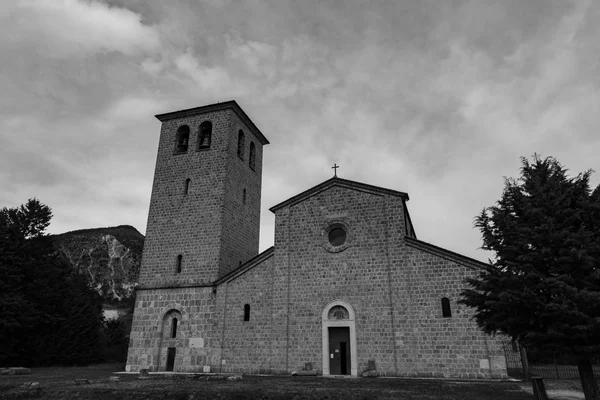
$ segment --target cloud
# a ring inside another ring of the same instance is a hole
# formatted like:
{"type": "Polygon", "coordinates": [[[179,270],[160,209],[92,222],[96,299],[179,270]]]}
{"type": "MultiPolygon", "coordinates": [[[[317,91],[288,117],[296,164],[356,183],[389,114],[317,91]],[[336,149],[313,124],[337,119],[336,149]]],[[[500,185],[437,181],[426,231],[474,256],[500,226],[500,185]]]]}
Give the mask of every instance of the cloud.
{"type": "Polygon", "coordinates": [[[174,63],[180,72],[192,79],[195,84],[199,86],[197,89],[215,94],[220,93],[223,88],[231,88],[230,91],[240,94],[236,88],[232,88],[233,85],[233,80],[231,79],[227,70],[220,66],[210,67],[201,65],[194,55],[193,55],[188,51],[175,58],[174,63]]]}
{"type": "Polygon", "coordinates": [[[115,120],[122,121],[129,120],[138,122],[152,115],[155,115],[163,112],[166,106],[163,100],[154,98],[152,93],[146,93],[142,96],[141,94],[135,95],[130,95],[112,102],[106,112],[105,117],[109,120],[115,120]]]}
{"type": "Polygon", "coordinates": [[[119,52],[128,56],[157,51],[159,47],[159,38],[153,29],[141,23],[140,16],[124,8],[110,7],[105,4],[95,1],[63,0],[23,0],[9,6],[0,16],[0,21],[5,25],[4,32],[13,32],[0,40],[13,49],[26,48],[46,57],[53,58],[80,57],[96,53],[119,52]]]}
{"type": "Polygon", "coordinates": [[[239,66],[240,70],[248,74],[256,76],[264,77],[268,80],[274,79],[276,72],[276,47],[268,44],[255,41],[244,41],[238,37],[233,38],[228,35],[225,36],[226,45],[226,51],[225,55],[228,61],[229,65],[239,66]]]}
{"type": "Polygon", "coordinates": [[[555,156],[575,172],[593,167],[600,147],[596,114],[600,104],[599,60],[600,2],[547,0],[379,2],[366,8],[355,2],[256,0],[249,2],[177,0],[37,1],[19,1],[0,10],[0,49],[3,53],[0,78],[0,180],[2,205],[17,205],[31,192],[55,208],[54,232],[128,222],[144,232],[160,125],[152,115],[235,98],[271,142],[264,152],[261,249],[272,244],[273,220],[267,208],[332,176],[331,166],[336,162],[343,177],[410,193],[410,212],[420,238],[481,259],[479,233],[471,227],[473,215],[500,197],[503,176],[518,176],[519,158],[535,152],[555,156]]]}

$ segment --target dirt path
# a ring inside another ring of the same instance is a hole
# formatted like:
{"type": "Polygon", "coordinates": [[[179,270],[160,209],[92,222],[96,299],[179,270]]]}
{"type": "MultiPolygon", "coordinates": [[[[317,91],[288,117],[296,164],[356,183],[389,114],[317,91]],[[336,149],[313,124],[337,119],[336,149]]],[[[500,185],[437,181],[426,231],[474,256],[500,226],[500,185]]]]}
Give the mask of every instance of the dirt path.
{"type": "MultiPolygon", "coordinates": [[[[579,380],[574,379],[564,380],[546,379],[544,382],[548,396],[553,400],[581,400],[585,399],[579,380]]],[[[527,382],[522,382],[518,385],[526,392],[533,395],[533,391],[531,383],[527,382]]]]}

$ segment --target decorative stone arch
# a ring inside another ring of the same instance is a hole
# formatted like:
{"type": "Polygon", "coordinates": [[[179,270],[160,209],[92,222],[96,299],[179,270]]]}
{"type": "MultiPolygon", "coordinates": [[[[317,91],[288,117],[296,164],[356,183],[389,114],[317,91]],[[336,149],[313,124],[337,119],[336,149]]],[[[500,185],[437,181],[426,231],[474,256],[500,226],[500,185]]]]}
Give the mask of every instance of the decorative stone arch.
{"type": "Polygon", "coordinates": [[[355,322],[355,313],[352,306],[347,302],[340,300],[336,300],[327,304],[324,308],[322,314],[322,363],[324,376],[330,375],[329,332],[330,327],[349,327],[350,343],[350,376],[358,376],[357,359],[357,346],[355,322]],[[337,307],[342,307],[347,311],[347,315],[343,314],[343,309],[335,310],[331,310],[337,307]],[[335,319],[329,312],[332,311],[332,314],[336,311],[340,311],[335,319]]]}
{"type": "Polygon", "coordinates": [[[176,311],[180,313],[181,317],[180,322],[189,322],[189,316],[182,305],[178,303],[172,303],[167,306],[162,308],[159,314],[161,319],[157,322],[158,326],[157,327],[158,331],[161,331],[163,320],[167,314],[172,311],[176,311]]]}
{"type": "Polygon", "coordinates": [[[183,343],[188,334],[187,328],[189,320],[189,316],[182,305],[177,303],[173,303],[161,309],[157,323],[156,330],[159,336],[157,352],[156,365],[152,367],[157,371],[164,370],[164,364],[162,361],[163,352],[164,348],[172,346],[179,347],[174,344],[179,343],[183,343]],[[177,318],[178,322],[177,333],[177,338],[171,338],[170,333],[172,318],[177,318]]]}
{"type": "MultiPolygon", "coordinates": [[[[172,338],[170,334],[171,326],[173,319],[177,319],[180,328],[183,321],[181,312],[177,309],[171,309],[164,314],[163,315],[161,329],[160,328],[161,335],[161,339],[172,338]]],[[[181,330],[178,330],[179,334],[177,338],[181,338],[181,330]]]]}

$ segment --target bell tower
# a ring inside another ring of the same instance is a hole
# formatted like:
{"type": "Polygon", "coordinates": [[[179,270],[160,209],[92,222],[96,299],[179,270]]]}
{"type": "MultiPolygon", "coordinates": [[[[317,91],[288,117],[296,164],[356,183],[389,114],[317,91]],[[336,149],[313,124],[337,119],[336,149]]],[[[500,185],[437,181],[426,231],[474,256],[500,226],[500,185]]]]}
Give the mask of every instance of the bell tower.
{"type": "Polygon", "coordinates": [[[208,285],[258,254],[259,238],[263,146],[270,143],[234,100],[211,105],[156,115],[162,123],[139,282],[141,288],[158,288],[208,285]]]}

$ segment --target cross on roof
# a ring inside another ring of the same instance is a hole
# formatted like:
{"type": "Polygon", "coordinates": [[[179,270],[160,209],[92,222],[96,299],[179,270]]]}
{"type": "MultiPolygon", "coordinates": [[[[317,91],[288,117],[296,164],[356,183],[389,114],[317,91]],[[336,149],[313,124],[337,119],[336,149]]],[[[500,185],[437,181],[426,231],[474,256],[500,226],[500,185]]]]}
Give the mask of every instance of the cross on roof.
{"type": "Polygon", "coordinates": [[[334,166],[331,168],[334,169],[334,177],[337,177],[337,168],[339,168],[339,166],[336,166],[338,165],[334,163],[334,166]]]}

